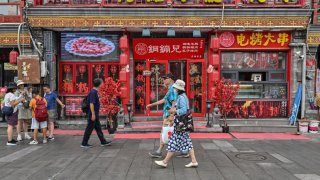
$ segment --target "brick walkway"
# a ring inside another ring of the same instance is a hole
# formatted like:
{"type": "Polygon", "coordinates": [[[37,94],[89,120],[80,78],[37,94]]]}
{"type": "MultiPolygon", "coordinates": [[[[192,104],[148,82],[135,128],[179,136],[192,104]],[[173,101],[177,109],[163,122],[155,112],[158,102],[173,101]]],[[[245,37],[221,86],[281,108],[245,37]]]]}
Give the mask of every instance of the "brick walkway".
{"type": "Polygon", "coordinates": [[[24,142],[15,147],[10,147],[4,146],[5,142],[5,136],[0,136],[0,179],[17,180],[21,179],[38,180],[47,180],[52,179],[71,180],[75,179],[92,180],[100,179],[109,180],[186,180],[217,180],[221,179],[232,180],[248,180],[246,179],[259,180],[277,179],[282,180],[301,179],[320,180],[320,158],[319,154],[320,150],[320,139],[317,135],[310,140],[284,140],[278,141],[274,140],[226,139],[193,139],[199,164],[198,169],[187,169],[183,167],[191,160],[175,158],[170,163],[167,169],[159,168],[152,162],[155,160],[148,157],[148,152],[154,149],[158,145],[158,140],[154,139],[116,139],[110,147],[100,147],[97,136],[93,136],[90,142],[96,146],[94,148],[86,150],[80,148],[81,136],[61,136],[56,136],[56,141],[43,145],[31,146],[24,142]]]}

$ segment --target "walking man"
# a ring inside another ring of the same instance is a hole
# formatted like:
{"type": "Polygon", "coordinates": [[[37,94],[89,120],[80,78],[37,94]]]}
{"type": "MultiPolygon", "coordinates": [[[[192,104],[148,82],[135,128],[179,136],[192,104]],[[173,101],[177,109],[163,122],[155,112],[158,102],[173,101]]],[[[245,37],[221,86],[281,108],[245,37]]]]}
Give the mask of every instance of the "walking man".
{"type": "Polygon", "coordinates": [[[56,101],[63,109],[65,106],[59,99],[55,93],[51,91],[50,86],[47,84],[43,86],[43,91],[45,92],[44,97],[46,99],[48,106],[47,104],[48,116],[48,127],[49,135],[48,140],[54,140],[54,134],[53,136],[54,127],[54,123],[57,117],[57,110],[56,101]]]}
{"type": "Polygon", "coordinates": [[[87,98],[87,103],[89,104],[88,113],[87,111],[88,119],[88,123],[86,128],[81,146],[81,147],[85,148],[89,148],[93,147],[92,145],[88,144],[89,139],[93,130],[94,129],[95,129],[100,140],[101,144],[101,146],[106,146],[111,144],[111,141],[106,141],[106,140],[102,131],[101,126],[99,119],[99,114],[100,106],[99,97],[98,93],[102,85],[103,81],[100,79],[94,79],[93,84],[93,88],[89,93],[86,98],[87,98]]]}
{"type": "MultiPolygon", "coordinates": [[[[159,105],[164,104],[163,109],[163,127],[166,127],[173,124],[173,120],[174,116],[173,114],[170,114],[168,110],[172,109],[176,103],[177,95],[174,90],[173,85],[175,81],[175,77],[170,73],[162,77],[164,80],[164,85],[169,88],[164,98],[163,99],[151,104],[147,105],[146,109],[147,108],[151,108],[150,107],[159,105]]],[[[152,152],[149,153],[150,156],[156,158],[161,158],[162,156],[162,149],[163,149],[165,145],[162,141],[161,134],[160,132],[160,145],[158,149],[156,151],[152,152]]],[[[188,157],[188,153],[186,152],[181,152],[181,156],[180,154],[179,157],[188,157]]]]}

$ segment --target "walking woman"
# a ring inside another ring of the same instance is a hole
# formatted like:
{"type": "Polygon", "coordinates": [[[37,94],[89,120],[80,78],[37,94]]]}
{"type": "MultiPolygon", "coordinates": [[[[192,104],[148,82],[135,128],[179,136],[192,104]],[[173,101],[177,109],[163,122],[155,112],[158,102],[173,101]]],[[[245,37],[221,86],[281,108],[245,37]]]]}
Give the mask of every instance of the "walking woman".
{"type": "Polygon", "coordinates": [[[15,83],[10,83],[8,87],[6,88],[8,89],[7,93],[4,98],[4,108],[7,107],[6,109],[8,109],[12,108],[11,113],[8,114],[10,115],[6,115],[6,119],[8,124],[7,132],[8,136],[8,140],[7,144],[8,146],[12,145],[16,145],[17,141],[13,139],[13,128],[17,126],[18,120],[18,110],[17,105],[20,103],[25,101],[26,100],[22,97],[20,98],[16,97],[14,93],[16,92],[17,88],[17,84],[15,83]]]}
{"type": "Polygon", "coordinates": [[[156,164],[162,167],[167,167],[168,163],[173,156],[175,152],[182,152],[189,151],[192,160],[193,161],[188,164],[184,166],[188,168],[199,166],[198,165],[198,163],[196,159],[194,150],[192,142],[190,138],[190,132],[188,131],[183,131],[179,130],[180,125],[181,125],[179,121],[178,120],[178,116],[186,115],[188,113],[189,107],[189,101],[186,95],[185,90],[185,82],[181,80],[177,80],[174,84],[173,86],[178,95],[178,98],[174,109],[169,111],[170,113],[174,113],[175,114],[174,123],[174,131],[172,135],[168,144],[167,150],[168,152],[165,159],[161,161],[155,161],[156,164]]]}

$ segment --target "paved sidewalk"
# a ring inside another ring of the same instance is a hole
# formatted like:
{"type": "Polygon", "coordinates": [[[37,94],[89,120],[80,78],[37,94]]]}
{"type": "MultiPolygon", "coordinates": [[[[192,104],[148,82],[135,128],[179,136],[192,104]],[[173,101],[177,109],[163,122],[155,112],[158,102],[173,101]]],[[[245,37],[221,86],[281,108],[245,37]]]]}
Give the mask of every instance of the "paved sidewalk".
{"type": "Polygon", "coordinates": [[[0,136],[0,180],[18,180],[22,179],[37,180],[47,180],[51,179],[68,180],[97,180],[101,179],[106,180],[218,180],[246,180],[250,179],[255,180],[300,180],[320,180],[320,140],[319,135],[314,135],[311,140],[283,140],[279,141],[273,140],[229,139],[195,139],[193,140],[199,164],[198,169],[188,169],[184,168],[185,164],[189,163],[190,159],[185,159],[175,158],[170,163],[167,169],[157,167],[153,162],[155,159],[148,158],[148,152],[154,149],[159,143],[157,139],[116,139],[110,147],[100,147],[97,136],[92,136],[90,142],[96,146],[87,150],[80,148],[81,136],[61,136],[56,136],[56,140],[47,144],[42,144],[34,146],[28,145],[26,141],[15,147],[10,147],[4,146],[5,142],[5,136],[0,136]]]}

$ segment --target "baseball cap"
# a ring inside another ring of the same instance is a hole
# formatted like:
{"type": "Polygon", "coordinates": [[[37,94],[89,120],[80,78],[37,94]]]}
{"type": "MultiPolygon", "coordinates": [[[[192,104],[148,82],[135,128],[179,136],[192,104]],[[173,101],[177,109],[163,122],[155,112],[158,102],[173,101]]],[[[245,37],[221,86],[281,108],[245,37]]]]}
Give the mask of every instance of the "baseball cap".
{"type": "Polygon", "coordinates": [[[175,81],[175,78],[173,74],[171,73],[169,73],[163,76],[161,77],[165,79],[169,78],[175,81]]]}

